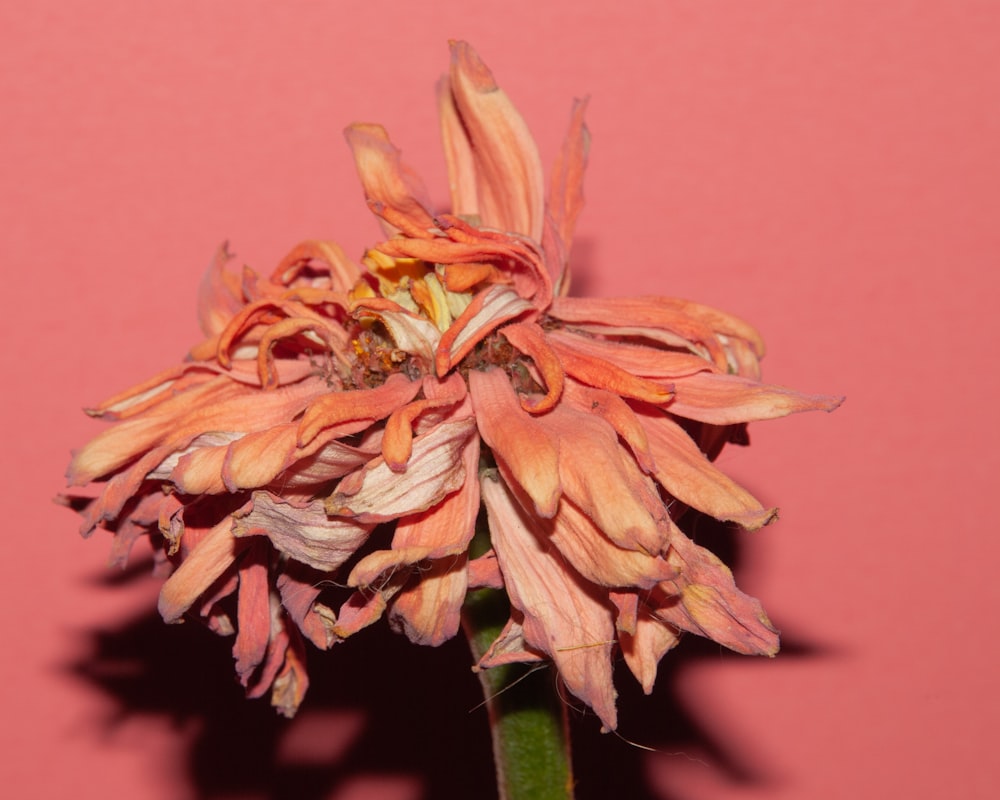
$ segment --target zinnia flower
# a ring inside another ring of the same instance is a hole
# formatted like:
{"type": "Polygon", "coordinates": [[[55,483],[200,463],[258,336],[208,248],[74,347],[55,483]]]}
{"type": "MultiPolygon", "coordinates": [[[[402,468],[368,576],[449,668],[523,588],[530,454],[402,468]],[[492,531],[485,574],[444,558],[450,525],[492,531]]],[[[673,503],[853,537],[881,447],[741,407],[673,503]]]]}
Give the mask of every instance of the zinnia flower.
{"type": "Polygon", "coordinates": [[[149,536],[166,577],[158,605],[166,622],[198,617],[220,634],[233,634],[236,672],[252,697],[268,692],[283,713],[293,714],[307,689],[304,640],[327,649],[381,618],[416,643],[438,645],[456,634],[466,593],[473,587],[502,587],[510,600],[510,620],[477,667],[551,659],[568,691],[590,706],[609,730],[617,725],[611,661],[616,650],[648,693],[659,661],[687,630],[743,653],[774,654],[779,637],[758,602],[737,589],[726,565],[683,533],[678,524],[687,507],[752,530],[775,515],[711,463],[726,442],[745,443],[745,423],[840,404],[837,398],[807,395],[759,381],[763,341],[750,324],[719,310],[673,298],[590,299],[569,297],[569,255],[588,151],[583,102],[577,102],[546,192],[538,151],[524,122],[471,47],[459,41],[437,92],[453,200],[450,214],[432,211],[423,187],[379,125],[356,124],[346,130],[368,204],[387,236],[355,264],[335,244],[311,240],[295,247],[268,277],[234,269],[223,246],[200,289],[199,316],[206,337],[185,361],[88,412],[115,423],[75,454],[67,474],[72,487],[102,481],[100,493],[81,504],[84,536],[98,527],[113,531],[113,561],[123,565],[136,538],[149,536]],[[492,549],[475,559],[468,552],[484,504],[492,549]]]}

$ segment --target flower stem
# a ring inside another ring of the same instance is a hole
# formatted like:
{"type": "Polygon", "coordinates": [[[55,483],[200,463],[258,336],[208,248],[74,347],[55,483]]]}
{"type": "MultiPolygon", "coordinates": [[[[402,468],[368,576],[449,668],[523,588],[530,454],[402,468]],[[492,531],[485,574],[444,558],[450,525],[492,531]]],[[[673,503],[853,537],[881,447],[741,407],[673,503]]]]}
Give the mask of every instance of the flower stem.
{"type": "MultiPolygon", "coordinates": [[[[500,800],[573,800],[573,779],[566,705],[558,694],[551,669],[522,664],[509,664],[478,672],[489,716],[500,800]]],[[[463,623],[474,658],[477,662],[500,633],[509,615],[509,606],[504,592],[492,589],[481,589],[469,593],[464,609],[463,623]]]]}

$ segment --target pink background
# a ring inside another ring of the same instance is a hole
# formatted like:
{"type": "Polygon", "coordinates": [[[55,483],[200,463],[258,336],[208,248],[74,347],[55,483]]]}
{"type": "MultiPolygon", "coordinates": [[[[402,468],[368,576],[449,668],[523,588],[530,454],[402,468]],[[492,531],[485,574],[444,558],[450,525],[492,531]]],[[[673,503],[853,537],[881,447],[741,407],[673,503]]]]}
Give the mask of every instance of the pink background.
{"type": "Polygon", "coordinates": [[[776,661],[739,659],[687,640],[651,698],[641,699],[622,673],[622,737],[656,748],[645,753],[581,720],[581,797],[608,796],[619,778],[635,798],[994,797],[1000,785],[996,558],[996,266],[1000,248],[1000,3],[839,0],[820,2],[451,2],[46,2],[0,7],[0,86],[2,154],[4,556],[1,560],[0,784],[20,798],[409,798],[461,796],[483,776],[482,726],[461,646],[427,654],[379,632],[362,635],[316,665],[316,692],[292,726],[277,724],[266,706],[239,698],[225,642],[190,625],[172,629],[149,621],[157,584],[144,574],[107,575],[107,540],[80,541],[73,514],[52,504],[70,451],[101,429],[78,410],[175,362],[196,339],[194,297],[203,267],[225,237],[244,261],[265,272],[302,237],[334,238],[356,255],[379,234],[364,205],[340,130],[354,120],[381,121],[444,203],[446,195],[431,88],[447,62],[446,38],[471,40],[522,111],[550,162],[575,95],[589,94],[593,150],[577,250],[579,288],[595,294],[668,293],[720,306],[756,322],[770,343],[764,374],[771,381],[849,397],[840,411],[752,425],[753,448],[724,453],[724,466],[783,513],[773,527],[740,537],[738,580],[762,599],[790,646],[776,661]]]}

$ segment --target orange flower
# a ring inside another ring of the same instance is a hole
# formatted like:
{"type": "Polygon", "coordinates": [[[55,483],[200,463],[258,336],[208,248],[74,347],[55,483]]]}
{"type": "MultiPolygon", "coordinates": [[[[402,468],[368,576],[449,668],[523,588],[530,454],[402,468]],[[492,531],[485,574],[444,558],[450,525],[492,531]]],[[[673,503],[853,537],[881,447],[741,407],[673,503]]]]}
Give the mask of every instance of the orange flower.
{"type": "Polygon", "coordinates": [[[725,443],[742,441],[746,422],[839,405],[837,398],[807,395],[759,382],[760,335],[745,322],[715,309],[673,298],[589,299],[568,297],[570,240],[581,206],[588,137],[578,101],[546,195],[540,158],[527,127],[470,46],[453,42],[450,72],[439,86],[440,113],[451,180],[452,213],[432,213],[422,186],[379,125],[354,125],[346,131],[369,206],[388,236],[355,265],[333,243],[307,242],[296,247],[268,277],[229,270],[229,252],[221,248],[203,284],[198,310],[206,338],[183,364],[107,401],[89,413],[116,423],[75,454],[67,474],[72,487],[103,481],[103,488],[82,510],[84,536],[100,526],[114,533],[113,560],[123,564],[135,539],[147,534],[168,574],[158,605],[167,622],[198,616],[221,634],[235,633],[236,670],[251,697],[271,690],[274,705],[292,715],[307,688],[303,639],[327,649],[383,616],[414,642],[436,645],[455,635],[469,587],[504,587],[512,605],[509,623],[477,667],[551,658],[568,690],[592,707],[607,729],[616,725],[611,653],[617,648],[647,693],[652,688],[658,661],[685,630],[707,636],[739,652],[774,654],[779,640],[758,602],[738,591],[725,564],[686,537],[677,524],[688,507],[753,530],[775,515],[711,463],[725,443]],[[492,551],[470,562],[469,549],[481,503],[486,507],[492,551]],[[347,587],[332,608],[325,585],[347,587]]]}

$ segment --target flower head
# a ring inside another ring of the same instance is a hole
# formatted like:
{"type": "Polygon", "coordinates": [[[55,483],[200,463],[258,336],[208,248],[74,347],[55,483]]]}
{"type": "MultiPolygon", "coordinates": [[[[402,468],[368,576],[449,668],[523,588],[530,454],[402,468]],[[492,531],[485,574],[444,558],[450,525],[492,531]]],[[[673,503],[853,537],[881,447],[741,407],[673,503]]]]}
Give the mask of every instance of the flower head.
{"type": "Polygon", "coordinates": [[[437,645],[456,634],[466,593],[479,585],[505,589],[510,601],[510,621],[477,666],[551,658],[568,690],[592,707],[608,729],[616,726],[611,654],[617,649],[646,692],[651,690],[659,660],[687,630],[741,652],[774,654],[779,638],[757,601],[738,591],[728,568],[678,527],[687,508],[755,530],[775,515],[711,463],[725,443],[743,441],[746,422],[839,405],[837,398],[807,395],[759,382],[760,335],[745,322],[721,311],[674,298],[589,299],[569,297],[569,254],[588,149],[583,102],[577,102],[547,189],[538,152],[524,122],[471,47],[459,41],[437,95],[452,188],[450,213],[433,212],[421,184],[380,125],[352,125],[346,132],[368,204],[386,234],[356,265],[333,243],[312,241],[296,246],[268,276],[232,270],[227,248],[220,249],[200,291],[199,316],[206,337],[185,362],[101,404],[89,413],[115,423],[74,455],[68,474],[70,485],[104,484],[82,509],[84,535],[99,527],[113,532],[113,560],[123,564],[135,539],[148,536],[167,575],[158,606],[167,622],[195,616],[233,639],[237,673],[252,697],[269,691],[281,712],[293,714],[307,687],[304,640],[327,649],[382,617],[416,643],[437,645]],[[485,506],[492,549],[475,559],[468,554],[481,506],[485,506]],[[321,586],[344,587],[333,604],[321,586]]]}

